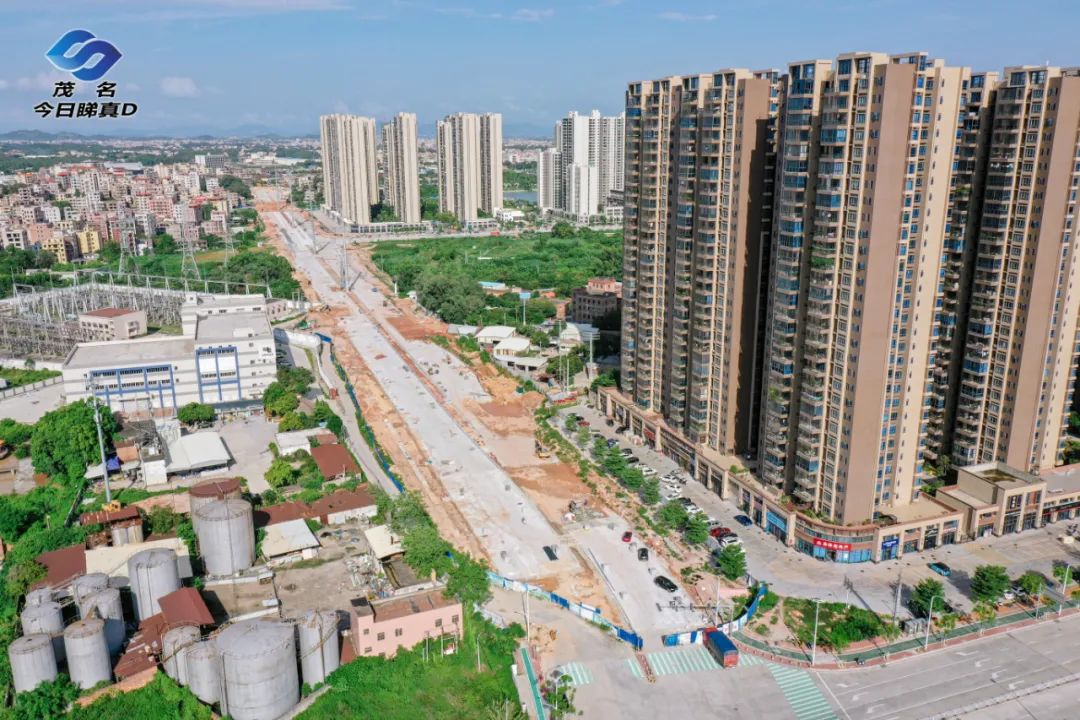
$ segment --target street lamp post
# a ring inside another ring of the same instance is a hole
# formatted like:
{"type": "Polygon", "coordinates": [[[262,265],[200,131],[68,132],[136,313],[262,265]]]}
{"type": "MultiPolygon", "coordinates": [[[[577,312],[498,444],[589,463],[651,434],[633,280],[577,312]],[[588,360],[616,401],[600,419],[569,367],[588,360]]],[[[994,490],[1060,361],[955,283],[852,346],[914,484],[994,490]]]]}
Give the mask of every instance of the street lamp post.
{"type": "Polygon", "coordinates": [[[816,661],[816,645],[818,629],[819,613],[821,599],[815,599],[815,609],[814,624],[812,648],[811,665],[814,666],[816,661]]]}
{"type": "Polygon", "coordinates": [[[1060,618],[1063,604],[1068,602],[1068,587],[1070,579],[1071,565],[1065,567],[1066,569],[1064,575],[1062,586],[1062,602],[1059,602],[1058,615],[1060,618]]]}
{"type": "Polygon", "coordinates": [[[928,611],[928,619],[924,643],[924,650],[928,648],[929,639],[932,623],[932,615],[934,602],[936,599],[936,595],[931,595],[928,611]]]}

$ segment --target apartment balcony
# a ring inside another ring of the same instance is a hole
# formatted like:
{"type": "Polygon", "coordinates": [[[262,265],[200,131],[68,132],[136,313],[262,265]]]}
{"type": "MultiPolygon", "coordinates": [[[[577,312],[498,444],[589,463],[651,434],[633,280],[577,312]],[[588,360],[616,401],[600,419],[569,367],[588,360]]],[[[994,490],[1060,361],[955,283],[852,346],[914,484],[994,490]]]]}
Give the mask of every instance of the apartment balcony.
{"type": "MultiPolygon", "coordinates": [[[[803,502],[809,504],[814,503],[816,497],[814,492],[803,487],[797,487],[793,492],[794,497],[803,502]]],[[[798,478],[796,475],[796,481],[798,484],[798,478]]],[[[816,487],[816,480],[815,482],[813,487],[816,487]]]]}

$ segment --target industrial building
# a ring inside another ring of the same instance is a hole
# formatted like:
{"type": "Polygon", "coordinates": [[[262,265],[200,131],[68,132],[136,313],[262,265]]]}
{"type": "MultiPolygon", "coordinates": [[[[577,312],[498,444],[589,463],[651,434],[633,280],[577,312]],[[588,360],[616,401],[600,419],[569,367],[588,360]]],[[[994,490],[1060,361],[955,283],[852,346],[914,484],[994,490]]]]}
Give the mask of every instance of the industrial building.
{"type": "Polygon", "coordinates": [[[401,647],[410,648],[426,639],[438,641],[440,637],[450,636],[454,639],[461,639],[463,632],[461,603],[445,597],[442,587],[371,603],[365,597],[354,600],[350,609],[350,633],[356,655],[392,657],[401,647]]]}
{"type": "Polygon", "coordinates": [[[102,308],[79,314],[78,319],[88,341],[105,341],[126,340],[147,334],[147,321],[145,311],[128,308],[102,308]]]}
{"type": "Polygon", "coordinates": [[[179,336],[156,336],[135,340],[80,343],[68,354],[63,366],[64,397],[71,402],[95,395],[117,412],[171,416],[186,403],[197,402],[228,408],[257,404],[264,390],[276,377],[275,343],[266,310],[266,300],[260,296],[235,296],[220,298],[201,298],[193,295],[181,310],[183,334],[179,336]]]}

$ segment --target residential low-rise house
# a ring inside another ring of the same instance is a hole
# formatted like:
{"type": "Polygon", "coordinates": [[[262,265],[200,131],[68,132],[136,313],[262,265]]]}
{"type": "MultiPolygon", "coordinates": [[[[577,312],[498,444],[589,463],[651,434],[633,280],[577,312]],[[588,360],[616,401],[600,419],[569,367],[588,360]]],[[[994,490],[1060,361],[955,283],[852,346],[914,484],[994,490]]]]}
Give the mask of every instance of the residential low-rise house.
{"type": "Polygon", "coordinates": [[[594,278],[589,280],[585,287],[573,289],[571,300],[571,316],[575,322],[593,324],[599,318],[619,310],[621,306],[622,284],[618,281],[611,278],[594,278]]]}
{"type": "Polygon", "coordinates": [[[517,336],[513,336],[500,341],[493,347],[492,355],[497,359],[507,359],[528,352],[532,346],[531,341],[527,338],[517,336]]]}
{"type": "Polygon", "coordinates": [[[515,328],[509,326],[495,325],[491,325],[483,328],[476,333],[475,338],[480,345],[488,349],[505,340],[519,336],[515,328]]]}
{"type": "Polygon", "coordinates": [[[438,642],[442,638],[444,651],[447,637],[453,642],[459,641],[463,633],[461,602],[445,597],[442,588],[371,602],[364,598],[353,599],[350,611],[350,635],[357,656],[374,656],[393,657],[399,649],[413,647],[426,640],[438,642]]]}
{"type": "Polygon", "coordinates": [[[341,479],[360,474],[361,470],[355,459],[346,447],[337,443],[333,444],[320,445],[311,449],[311,455],[324,479],[329,481],[341,479]]]}

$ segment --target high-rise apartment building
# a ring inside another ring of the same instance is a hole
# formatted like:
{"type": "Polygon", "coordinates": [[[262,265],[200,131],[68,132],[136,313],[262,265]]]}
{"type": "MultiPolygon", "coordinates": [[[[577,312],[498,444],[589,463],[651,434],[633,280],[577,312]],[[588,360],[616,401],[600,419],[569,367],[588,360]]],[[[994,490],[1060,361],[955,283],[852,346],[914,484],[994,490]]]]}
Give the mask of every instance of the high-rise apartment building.
{"type": "Polygon", "coordinates": [[[772,181],[775,171],[775,125],[780,89],[778,74],[726,69],[715,73],[632,83],[626,94],[626,150],[622,357],[622,387],[639,408],[659,413],[689,441],[726,453],[744,452],[751,446],[759,389],[759,328],[762,268],[767,256],[772,217],[772,181]]]}
{"type": "Polygon", "coordinates": [[[436,130],[440,211],[452,213],[463,223],[477,220],[480,210],[492,216],[503,204],[502,175],[502,134],[501,115],[489,113],[482,115],[467,113],[457,113],[438,122],[436,130]]]}
{"type": "Polygon", "coordinates": [[[835,63],[819,61],[791,64],[782,129],[784,140],[777,186],[779,194],[766,354],[770,362],[764,399],[762,480],[774,483],[824,517],[845,524],[868,521],[885,508],[906,504],[919,497],[921,484],[929,475],[925,459],[933,402],[936,362],[943,321],[946,240],[957,199],[971,188],[956,184],[971,175],[957,173],[970,70],[932,61],[922,54],[895,56],[871,53],[842,54],[835,63]]]}
{"type": "Polygon", "coordinates": [[[378,170],[376,156],[375,123],[374,119],[357,116],[336,114],[320,117],[325,205],[343,218],[346,223],[363,225],[369,223],[371,206],[379,203],[378,170]]]}
{"type": "Polygon", "coordinates": [[[547,151],[538,164],[538,200],[541,210],[556,210],[585,220],[602,212],[613,190],[622,190],[624,169],[624,137],[625,115],[603,117],[595,109],[588,117],[572,112],[555,124],[554,137],[555,147],[547,151]],[[595,175],[595,194],[591,182],[576,185],[585,195],[575,194],[571,185],[575,176],[579,179],[589,174],[579,168],[590,167],[595,175]]]}
{"type": "Polygon", "coordinates": [[[400,221],[408,223],[418,223],[421,219],[421,202],[420,197],[417,145],[417,122],[416,115],[412,113],[399,113],[388,123],[384,124],[382,129],[385,170],[385,202],[394,208],[395,214],[400,221]]]}
{"type": "Polygon", "coordinates": [[[1065,439],[1080,346],[1077,333],[1080,310],[1080,252],[1074,220],[1080,181],[1080,70],[1045,67],[1007,67],[996,94],[973,279],[953,447],[953,460],[962,464],[999,461],[1023,470],[1036,471],[1059,464],[1065,439]]]}

